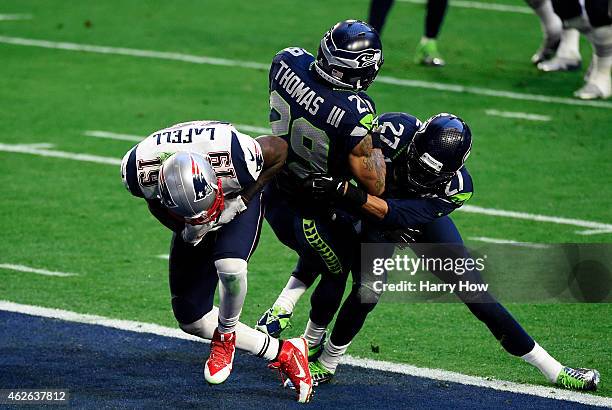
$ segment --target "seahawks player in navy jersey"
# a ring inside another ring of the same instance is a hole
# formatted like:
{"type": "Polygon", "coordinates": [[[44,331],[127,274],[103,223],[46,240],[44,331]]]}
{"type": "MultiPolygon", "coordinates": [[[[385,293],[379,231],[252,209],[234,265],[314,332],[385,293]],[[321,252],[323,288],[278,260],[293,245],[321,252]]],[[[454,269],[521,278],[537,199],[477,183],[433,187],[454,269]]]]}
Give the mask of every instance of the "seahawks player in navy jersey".
{"type": "MultiPolygon", "coordinates": [[[[339,178],[318,176],[307,181],[315,198],[335,198],[336,205],[360,210],[364,215],[363,242],[407,242],[418,253],[430,257],[469,257],[458,231],[448,214],[459,207],[472,196],[472,180],[464,164],[471,150],[471,130],[461,119],[449,114],[440,114],[431,118],[422,126],[415,117],[400,112],[380,115],[378,129],[388,167],[385,198],[373,196],[339,178]],[[412,242],[452,244],[442,251],[420,246],[412,242]]],[[[600,373],[591,369],[575,369],[563,366],[534,341],[502,305],[488,292],[471,293],[457,292],[458,296],[478,319],[482,321],[510,354],[520,357],[540,370],[551,382],[563,387],[580,390],[596,390],[600,373]]],[[[371,284],[366,274],[359,275],[361,259],[358,255],[353,267],[353,288],[340,310],[330,338],[317,360],[310,365],[313,382],[320,383],[331,379],[341,356],[362,326],[368,313],[374,308],[380,295],[371,284]]],[[[434,274],[447,283],[457,282],[458,276],[451,271],[433,270],[434,274]]],[[[343,293],[321,288],[332,282],[321,280],[315,291],[341,298],[343,293]]],[[[464,273],[461,277],[475,283],[482,280],[476,270],[464,273]]],[[[328,300],[327,308],[338,306],[338,300],[328,300]]],[[[327,307],[312,305],[313,310],[327,307]]]]}
{"type": "MultiPolygon", "coordinates": [[[[385,163],[377,139],[373,139],[371,133],[375,112],[374,103],[364,92],[374,80],[383,62],[382,47],[378,34],[367,24],[353,19],[335,24],[322,38],[316,58],[302,48],[286,48],[274,57],[270,71],[270,122],[274,134],[286,140],[289,146],[287,161],[283,169],[265,190],[266,217],[278,238],[287,246],[296,251],[300,257],[296,270],[315,271],[324,275],[339,275],[350,270],[352,246],[350,242],[332,235],[336,231],[352,230],[354,219],[349,213],[337,213],[332,219],[328,204],[313,200],[311,195],[302,188],[305,179],[316,173],[324,173],[346,179],[354,178],[366,192],[379,196],[384,191],[385,163]]],[[[257,328],[265,331],[266,324],[284,315],[282,310],[268,312],[258,323],[257,328]]],[[[312,328],[321,329],[313,322],[309,322],[312,328]]]]}
{"type": "Polygon", "coordinates": [[[273,59],[269,74],[270,102],[270,123],[274,134],[283,138],[289,143],[289,155],[285,174],[287,178],[305,178],[314,173],[326,173],[337,176],[354,176],[371,193],[377,195],[383,193],[385,169],[378,145],[374,147],[371,135],[375,111],[373,102],[364,92],[374,80],[383,63],[382,48],[378,34],[364,22],[349,20],[337,24],[327,32],[321,42],[316,59],[304,49],[293,47],[282,50],[273,59]]]}

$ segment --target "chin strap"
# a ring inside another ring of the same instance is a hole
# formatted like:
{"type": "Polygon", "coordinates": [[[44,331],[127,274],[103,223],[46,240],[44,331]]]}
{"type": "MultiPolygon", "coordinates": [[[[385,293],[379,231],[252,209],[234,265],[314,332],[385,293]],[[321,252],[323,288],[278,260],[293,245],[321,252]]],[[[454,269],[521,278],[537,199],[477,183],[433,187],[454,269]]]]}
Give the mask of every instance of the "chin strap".
{"type": "Polygon", "coordinates": [[[351,90],[359,91],[361,88],[360,86],[356,87],[351,85],[352,84],[345,83],[330,75],[320,68],[316,61],[313,64],[318,75],[324,80],[335,86],[351,90]]]}

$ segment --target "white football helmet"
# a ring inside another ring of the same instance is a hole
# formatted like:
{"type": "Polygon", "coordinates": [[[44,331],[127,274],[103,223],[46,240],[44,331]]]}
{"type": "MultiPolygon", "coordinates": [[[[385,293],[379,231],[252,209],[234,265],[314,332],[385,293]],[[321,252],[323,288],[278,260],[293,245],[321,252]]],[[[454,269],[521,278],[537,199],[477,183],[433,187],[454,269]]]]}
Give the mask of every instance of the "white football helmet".
{"type": "Polygon", "coordinates": [[[196,225],[208,223],[216,220],[224,208],[224,198],[221,179],[217,177],[207,157],[199,153],[179,151],[166,159],[160,169],[158,184],[162,203],[168,208],[170,212],[182,218],[189,224],[196,225]]]}

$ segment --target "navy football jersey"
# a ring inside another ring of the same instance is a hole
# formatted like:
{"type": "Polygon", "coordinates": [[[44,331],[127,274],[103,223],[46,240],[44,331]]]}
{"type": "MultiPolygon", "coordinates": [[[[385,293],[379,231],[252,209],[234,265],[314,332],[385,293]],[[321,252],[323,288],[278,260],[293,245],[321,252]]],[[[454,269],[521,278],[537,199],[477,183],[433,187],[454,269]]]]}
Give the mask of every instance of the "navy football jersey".
{"type": "Polygon", "coordinates": [[[431,221],[438,217],[446,215],[460,207],[471,197],[473,192],[472,179],[465,166],[458,170],[453,178],[444,186],[431,191],[417,191],[409,189],[402,181],[398,181],[395,169],[399,164],[404,164],[408,146],[422,123],[416,117],[403,113],[386,113],[378,116],[378,127],[375,135],[381,139],[381,147],[386,163],[387,171],[386,190],[384,196],[389,208],[388,212],[382,222],[384,226],[397,228],[417,226],[431,221]]]}
{"type": "Polygon", "coordinates": [[[351,176],[348,164],[348,155],[372,129],[375,110],[372,100],[363,92],[358,93],[348,90],[334,89],[319,80],[311,67],[315,58],[304,49],[294,47],[285,49],[278,53],[273,60],[269,74],[270,108],[270,122],[273,134],[283,138],[289,143],[289,151],[285,171],[292,176],[302,179],[314,173],[325,173],[337,176],[351,176]]]}

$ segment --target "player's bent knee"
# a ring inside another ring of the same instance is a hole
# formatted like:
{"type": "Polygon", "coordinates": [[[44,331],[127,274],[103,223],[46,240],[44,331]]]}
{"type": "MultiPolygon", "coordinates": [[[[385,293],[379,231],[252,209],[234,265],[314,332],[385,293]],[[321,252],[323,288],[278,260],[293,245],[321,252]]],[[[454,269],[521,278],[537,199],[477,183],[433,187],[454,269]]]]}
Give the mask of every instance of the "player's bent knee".
{"type": "Polygon", "coordinates": [[[191,323],[179,323],[179,327],[185,332],[192,335],[197,336],[204,339],[212,339],[214,331],[217,327],[218,321],[218,310],[215,306],[210,312],[209,312],[199,319],[191,323]]]}
{"type": "Polygon", "coordinates": [[[215,261],[215,264],[219,278],[227,291],[231,293],[240,293],[246,285],[247,268],[248,264],[245,260],[237,258],[226,258],[215,261]]]}
{"type": "Polygon", "coordinates": [[[215,261],[215,266],[218,272],[229,275],[239,275],[243,273],[246,274],[248,264],[246,260],[238,258],[223,258],[215,261]]]}

